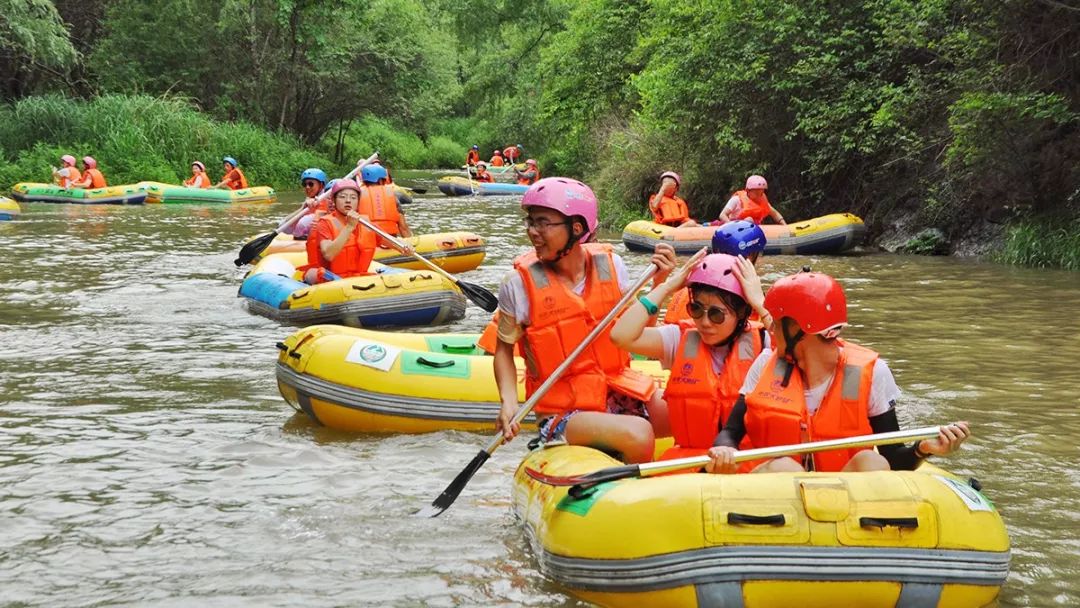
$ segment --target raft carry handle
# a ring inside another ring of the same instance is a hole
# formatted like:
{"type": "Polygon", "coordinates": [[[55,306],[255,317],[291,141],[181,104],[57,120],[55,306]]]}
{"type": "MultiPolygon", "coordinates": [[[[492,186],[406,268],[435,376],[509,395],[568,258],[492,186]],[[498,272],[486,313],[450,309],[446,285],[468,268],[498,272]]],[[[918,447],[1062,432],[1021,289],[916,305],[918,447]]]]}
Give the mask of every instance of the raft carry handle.
{"type": "Polygon", "coordinates": [[[874,527],[878,528],[893,527],[904,529],[915,529],[919,527],[918,517],[862,517],[859,519],[860,527],[874,527]]]}
{"type": "MultiPolygon", "coordinates": [[[[727,523],[731,525],[756,525],[783,526],[786,522],[784,514],[779,514],[760,516],[733,512],[729,512],[727,518],[727,523]]],[[[864,520],[871,518],[863,518],[864,520]]]]}

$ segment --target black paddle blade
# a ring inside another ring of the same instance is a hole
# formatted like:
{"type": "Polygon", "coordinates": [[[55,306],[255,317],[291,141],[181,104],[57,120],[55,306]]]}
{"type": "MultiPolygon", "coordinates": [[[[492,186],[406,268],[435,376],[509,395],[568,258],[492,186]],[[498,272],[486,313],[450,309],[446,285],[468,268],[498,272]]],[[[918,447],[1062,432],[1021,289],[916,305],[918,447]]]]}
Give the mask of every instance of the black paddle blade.
{"type": "Polygon", "coordinates": [[[498,301],[497,296],[481,286],[464,281],[458,280],[457,284],[467,298],[478,306],[490,313],[495,312],[498,306],[498,301]]]}
{"type": "Polygon", "coordinates": [[[234,260],[234,264],[239,267],[249,263],[272,243],[277,236],[277,232],[271,232],[255,238],[244,245],[240,250],[236,259],[234,260]]]}
{"type": "Polygon", "coordinates": [[[621,465],[602,469],[586,474],[563,476],[549,475],[538,470],[526,467],[525,471],[528,476],[541,483],[554,486],[576,486],[589,487],[603,482],[640,476],[640,465],[621,465]]]}
{"type": "Polygon", "coordinates": [[[435,517],[439,515],[452,505],[467,484],[475,474],[490,457],[490,453],[482,449],[472,460],[455,478],[439,496],[428,506],[415,513],[416,516],[425,517],[435,517]]]}

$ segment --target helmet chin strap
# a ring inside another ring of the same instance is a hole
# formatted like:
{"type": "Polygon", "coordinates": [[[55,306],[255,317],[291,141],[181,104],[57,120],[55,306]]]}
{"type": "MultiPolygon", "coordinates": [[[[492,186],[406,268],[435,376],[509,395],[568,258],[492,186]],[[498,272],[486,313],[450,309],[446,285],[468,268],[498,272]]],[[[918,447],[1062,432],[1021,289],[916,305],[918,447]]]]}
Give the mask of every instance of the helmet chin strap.
{"type": "Polygon", "coordinates": [[[782,325],[781,328],[786,342],[785,357],[790,364],[786,370],[782,381],[781,386],[785,388],[789,385],[790,379],[797,364],[795,349],[798,344],[805,335],[800,327],[793,335],[789,336],[787,332],[787,325],[785,319],[781,321],[782,325]]]}
{"type": "Polygon", "coordinates": [[[574,221],[572,219],[567,222],[566,226],[568,230],[568,240],[565,246],[556,253],[556,257],[549,263],[553,263],[557,262],[569,254],[572,249],[581,239],[585,234],[584,230],[580,235],[574,235],[572,228],[574,221]]]}

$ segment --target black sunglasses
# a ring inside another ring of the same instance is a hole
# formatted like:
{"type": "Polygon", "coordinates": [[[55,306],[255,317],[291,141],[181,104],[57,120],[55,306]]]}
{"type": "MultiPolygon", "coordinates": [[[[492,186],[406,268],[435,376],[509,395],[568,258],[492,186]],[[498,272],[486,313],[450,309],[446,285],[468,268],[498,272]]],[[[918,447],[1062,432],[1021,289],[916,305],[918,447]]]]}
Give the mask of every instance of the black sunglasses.
{"type": "Polygon", "coordinates": [[[696,301],[690,301],[687,305],[687,312],[692,319],[700,319],[707,314],[710,322],[717,325],[722,324],[726,320],[727,312],[723,307],[711,306],[707,308],[702,304],[696,301]]]}
{"type": "Polygon", "coordinates": [[[312,180],[307,180],[302,183],[302,184],[304,188],[320,186],[321,188],[321,184],[319,182],[312,180]]]}

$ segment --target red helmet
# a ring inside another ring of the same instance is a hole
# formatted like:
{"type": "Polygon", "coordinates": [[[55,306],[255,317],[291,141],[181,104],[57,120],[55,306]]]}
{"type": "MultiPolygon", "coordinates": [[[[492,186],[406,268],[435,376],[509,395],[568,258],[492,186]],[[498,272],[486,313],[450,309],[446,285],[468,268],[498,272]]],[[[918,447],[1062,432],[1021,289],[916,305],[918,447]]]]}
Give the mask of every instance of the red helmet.
{"type": "Polygon", "coordinates": [[[775,282],[766,295],[764,305],[776,322],[785,317],[793,319],[806,334],[825,334],[825,337],[834,337],[847,323],[846,297],[839,283],[833,278],[825,274],[816,272],[801,272],[783,278],[775,282]]]}

